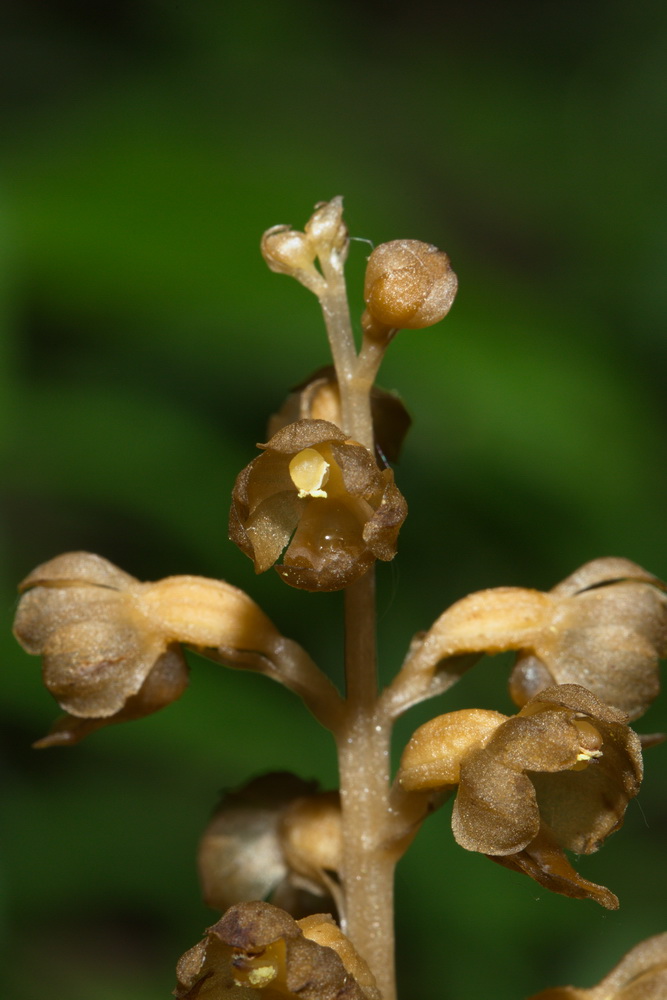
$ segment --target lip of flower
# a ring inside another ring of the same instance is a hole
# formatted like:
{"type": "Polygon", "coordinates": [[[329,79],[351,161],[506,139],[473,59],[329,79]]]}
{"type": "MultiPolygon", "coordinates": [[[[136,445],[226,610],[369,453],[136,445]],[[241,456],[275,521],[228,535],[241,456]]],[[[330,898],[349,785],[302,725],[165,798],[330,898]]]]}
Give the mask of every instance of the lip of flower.
{"type": "Polygon", "coordinates": [[[395,554],[398,531],[408,511],[404,499],[396,487],[390,469],[380,470],[371,454],[362,446],[348,439],[337,426],[322,420],[301,420],[280,429],[263,448],[263,452],[240,473],[234,489],[230,521],[230,538],[252,559],[258,574],[273,566],[288,584],[306,590],[340,590],[365,573],[376,559],[391,560],[395,554]]]}

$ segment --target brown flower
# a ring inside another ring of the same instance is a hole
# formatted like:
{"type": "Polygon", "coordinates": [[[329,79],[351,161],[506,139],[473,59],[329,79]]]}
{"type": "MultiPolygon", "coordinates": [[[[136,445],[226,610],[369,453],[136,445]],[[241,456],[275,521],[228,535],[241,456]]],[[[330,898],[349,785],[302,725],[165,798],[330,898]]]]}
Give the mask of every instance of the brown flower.
{"type": "Polygon", "coordinates": [[[503,864],[530,875],[551,890],[568,895],[590,897],[610,909],[619,906],[614,894],[581,878],[561,854],[564,848],[579,854],[592,853],[621,825],[628,800],[637,794],[642,776],[641,750],[638,737],[625,725],[625,716],[603,704],[587,690],[574,684],[547,688],[528,702],[515,717],[506,718],[497,713],[478,710],[457,711],[430,721],[416,731],[403,755],[398,781],[408,791],[436,790],[458,785],[451,824],[457,842],[466,849],[484,853],[503,864]]]}
{"type": "Polygon", "coordinates": [[[177,985],[174,994],[179,1000],[240,1000],[254,992],[265,995],[266,1000],[297,997],[301,1000],[381,1000],[375,981],[366,964],[329,916],[321,914],[296,921],[282,910],[268,903],[246,902],[233,907],[214,925],[208,929],[206,938],[180,958],[177,968],[177,985]]]}
{"type": "Polygon", "coordinates": [[[637,565],[623,559],[611,558],[589,562],[548,593],[516,587],[503,587],[470,594],[447,609],[415,645],[406,662],[404,675],[424,686],[447,672],[449,659],[470,653],[496,653],[511,649],[521,651],[509,685],[513,700],[520,705],[544,688],[557,684],[579,684],[591,690],[597,697],[635,719],[647,710],[659,691],[658,660],[667,655],[667,596],[662,583],[637,565]]]}
{"type": "Polygon", "coordinates": [[[667,934],[663,933],[650,938],[642,942],[625,955],[609,974],[597,985],[589,989],[579,989],[571,986],[548,989],[532,996],[529,1000],[663,1000],[667,995],[667,934]]]}
{"type": "Polygon", "coordinates": [[[206,828],[199,847],[198,865],[205,903],[223,912],[237,902],[267,898],[296,917],[334,907],[332,896],[337,894],[336,874],[340,866],[341,844],[340,809],[338,792],[318,792],[315,782],[306,782],[289,773],[270,773],[253,780],[240,790],[226,794],[206,828]]]}
{"type": "Polygon", "coordinates": [[[362,576],[377,559],[390,560],[395,556],[398,532],[407,512],[405,501],[394,483],[391,469],[379,470],[371,454],[364,447],[352,441],[334,424],[321,420],[300,420],[281,429],[262,448],[264,452],[240,473],[234,487],[229,529],[232,540],[253,560],[258,574],[273,566],[284,551],[282,563],[274,568],[289,585],[312,591],[340,590],[362,576]]]}
{"type": "Polygon", "coordinates": [[[658,659],[667,656],[667,596],[662,582],[637,565],[625,559],[609,558],[595,560],[585,565],[551,590],[557,602],[549,629],[544,631],[535,646],[519,655],[510,679],[510,693],[516,704],[522,705],[538,691],[552,684],[579,683],[635,720],[644,713],[659,693],[658,659]]]}
{"type": "Polygon", "coordinates": [[[141,583],[99,556],[83,552],[64,554],[38,567],[21,584],[22,597],[16,615],[14,633],[26,651],[43,656],[43,682],[67,714],[37,746],[74,743],[101,726],[149,714],[179,697],[187,687],[188,671],[179,643],[201,648],[268,651],[280,634],[247,594],[225,583],[191,576],[173,577],[154,583],[141,583]]]}

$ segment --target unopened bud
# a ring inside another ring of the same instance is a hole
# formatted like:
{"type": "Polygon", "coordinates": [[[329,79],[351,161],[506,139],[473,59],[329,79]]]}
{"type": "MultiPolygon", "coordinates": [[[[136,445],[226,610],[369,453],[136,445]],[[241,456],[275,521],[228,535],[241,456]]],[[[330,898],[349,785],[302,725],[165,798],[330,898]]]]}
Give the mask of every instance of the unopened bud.
{"type": "Polygon", "coordinates": [[[364,296],[368,312],[375,322],[391,329],[419,329],[435,324],[448,313],[456,294],[458,282],[447,255],[433,246],[417,240],[396,240],[377,247],[370,256],[365,279],[364,296]]]}
{"type": "Polygon", "coordinates": [[[270,229],[264,233],[261,242],[261,251],[270,269],[276,272],[291,274],[297,269],[314,270],[314,262],[316,254],[315,248],[310,238],[301,232],[293,230],[288,226],[278,225],[270,229]]]}
{"type": "Polygon", "coordinates": [[[316,246],[319,254],[335,251],[344,257],[347,253],[348,241],[347,229],[342,219],[343,205],[343,200],[341,196],[337,196],[330,201],[321,203],[316,206],[314,212],[305,227],[306,234],[311,237],[316,246]]]}

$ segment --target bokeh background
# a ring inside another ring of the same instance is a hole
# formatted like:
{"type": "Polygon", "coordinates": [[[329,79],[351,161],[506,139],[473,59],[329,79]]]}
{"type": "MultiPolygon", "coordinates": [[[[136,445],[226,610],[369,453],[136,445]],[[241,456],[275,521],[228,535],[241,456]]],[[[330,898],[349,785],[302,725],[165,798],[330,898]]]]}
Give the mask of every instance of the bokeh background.
{"type": "MultiPolygon", "coordinates": [[[[143,580],[181,572],[223,577],[251,594],[336,677],[340,677],[340,596],[291,592],[271,572],[261,579],[225,538],[229,491],[288,387],[328,360],[316,300],[295,283],[266,271],[257,250],[260,232],[276,223],[304,224],[314,202],[343,193],[351,234],[375,240],[418,237],[446,248],[460,277],[459,300],[442,327],[400,335],[390,350],[379,381],[403,395],[416,420],[396,476],[412,507],[396,562],[380,570],[380,639],[385,677],[397,669],[411,635],[468,591],[504,584],[548,588],[591,557],[618,553],[666,577],[666,201],[667,7],[651,0],[581,0],[402,4],[356,0],[164,3],[156,0],[4,0],[1,16],[1,422],[3,849],[2,870],[3,996],[11,1000],[147,1000],[170,995],[175,961],[216,917],[200,903],[194,864],[195,843],[219,792],[267,769],[290,769],[333,786],[336,766],[328,739],[290,694],[262,678],[240,675],[192,656],[192,686],[181,702],[142,722],[110,728],[71,750],[32,751],[29,743],[45,732],[58,709],[40,685],[38,664],[19,649],[9,634],[17,581],[39,562],[72,548],[100,552],[143,580]]],[[[558,896],[453,845],[446,808],[427,824],[398,871],[398,942],[402,997],[518,1000],[550,984],[592,985],[632,943],[665,929],[666,746],[650,752],[645,790],[628,811],[625,829],[580,868],[622,897],[618,914],[558,896]]],[[[437,709],[486,706],[509,712],[506,658],[483,661],[437,709]]],[[[348,268],[358,316],[366,244],[355,243],[348,268]]],[[[396,750],[434,709],[414,710],[399,726],[396,750]]],[[[654,707],[637,728],[667,729],[666,708],[654,707]]]]}

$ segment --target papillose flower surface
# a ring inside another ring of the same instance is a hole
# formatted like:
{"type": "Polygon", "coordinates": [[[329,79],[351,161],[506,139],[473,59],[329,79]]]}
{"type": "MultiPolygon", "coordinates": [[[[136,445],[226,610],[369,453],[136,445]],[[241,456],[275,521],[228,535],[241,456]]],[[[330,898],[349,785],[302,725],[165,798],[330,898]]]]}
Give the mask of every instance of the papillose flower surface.
{"type": "Polygon", "coordinates": [[[621,824],[628,801],[637,794],[643,773],[639,737],[625,724],[625,715],[603,704],[587,690],[574,684],[550,687],[529,701],[515,717],[507,718],[496,712],[465,710],[438,717],[416,730],[403,755],[398,781],[408,791],[438,790],[458,785],[451,824],[457,842],[466,849],[481,852],[531,876],[553,891],[592,898],[607,908],[616,908],[619,902],[609,890],[586,881],[571,868],[562,853],[562,848],[584,855],[595,851],[621,824]]]}

